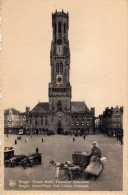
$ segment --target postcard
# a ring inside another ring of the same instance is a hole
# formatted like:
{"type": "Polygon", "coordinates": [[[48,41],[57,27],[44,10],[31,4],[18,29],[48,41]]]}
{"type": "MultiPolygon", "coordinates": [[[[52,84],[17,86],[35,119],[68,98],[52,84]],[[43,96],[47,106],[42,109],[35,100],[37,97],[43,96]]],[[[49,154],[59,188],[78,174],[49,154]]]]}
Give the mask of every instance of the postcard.
{"type": "Polygon", "coordinates": [[[1,133],[0,148],[1,152],[0,171],[1,178],[0,183],[1,193],[6,194],[47,194],[54,193],[67,194],[72,193],[124,195],[128,193],[128,178],[127,174],[128,168],[128,163],[127,146],[128,142],[127,127],[127,86],[128,70],[127,65],[128,33],[128,2],[124,0],[96,0],[92,1],[86,0],[75,1],[53,0],[24,0],[20,1],[14,0],[3,0],[1,4],[1,52],[2,56],[1,77],[1,133]]]}

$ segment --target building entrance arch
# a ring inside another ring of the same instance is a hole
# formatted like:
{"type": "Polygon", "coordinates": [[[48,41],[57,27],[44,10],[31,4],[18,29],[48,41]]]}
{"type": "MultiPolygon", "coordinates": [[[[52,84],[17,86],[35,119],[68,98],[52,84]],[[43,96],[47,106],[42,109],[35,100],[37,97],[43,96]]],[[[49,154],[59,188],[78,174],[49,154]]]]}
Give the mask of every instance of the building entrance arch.
{"type": "Polygon", "coordinates": [[[60,120],[57,125],[57,134],[63,134],[64,131],[60,120]]]}

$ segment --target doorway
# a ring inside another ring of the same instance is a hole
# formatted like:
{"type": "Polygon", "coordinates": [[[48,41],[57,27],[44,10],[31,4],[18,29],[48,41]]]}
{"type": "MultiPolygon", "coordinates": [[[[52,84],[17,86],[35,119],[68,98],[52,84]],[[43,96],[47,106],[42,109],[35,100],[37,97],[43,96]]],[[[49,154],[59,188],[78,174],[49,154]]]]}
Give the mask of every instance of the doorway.
{"type": "Polygon", "coordinates": [[[64,131],[62,127],[61,121],[58,122],[57,130],[57,134],[63,134],[64,131]]]}

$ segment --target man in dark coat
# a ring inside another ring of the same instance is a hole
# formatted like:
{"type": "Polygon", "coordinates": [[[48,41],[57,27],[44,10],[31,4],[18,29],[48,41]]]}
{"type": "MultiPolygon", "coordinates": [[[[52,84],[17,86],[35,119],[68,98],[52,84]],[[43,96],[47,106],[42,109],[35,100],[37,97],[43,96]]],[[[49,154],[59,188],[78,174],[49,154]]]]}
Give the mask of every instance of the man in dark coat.
{"type": "Polygon", "coordinates": [[[94,156],[101,158],[102,153],[101,152],[101,151],[96,142],[94,142],[92,143],[91,156],[90,154],[91,157],[94,156]]]}
{"type": "Polygon", "coordinates": [[[40,152],[39,151],[38,146],[36,149],[36,153],[40,152]]]}

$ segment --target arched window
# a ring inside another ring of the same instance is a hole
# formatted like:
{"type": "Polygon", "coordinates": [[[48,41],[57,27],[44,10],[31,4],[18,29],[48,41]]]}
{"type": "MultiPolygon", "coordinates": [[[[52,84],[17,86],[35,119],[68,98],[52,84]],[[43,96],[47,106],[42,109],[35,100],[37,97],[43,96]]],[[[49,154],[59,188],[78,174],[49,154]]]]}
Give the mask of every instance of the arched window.
{"type": "Polygon", "coordinates": [[[64,50],[64,54],[67,55],[68,53],[68,49],[65,45],[64,50]]]}
{"type": "Polygon", "coordinates": [[[38,124],[37,117],[35,120],[35,124],[37,127],[38,124]]]}
{"type": "Polygon", "coordinates": [[[64,22],[64,33],[66,33],[66,24],[64,22]]]}
{"type": "Polygon", "coordinates": [[[63,73],[63,65],[64,64],[60,63],[60,73],[63,73]]]}
{"type": "Polygon", "coordinates": [[[59,22],[58,25],[58,33],[61,33],[61,22],[59,22]]]}
{"type": "Polygon", "coordinates": [[[43,125],[43,117],[41,117],[41,125],[43,125]]]}
{"type": "Polygon", "coordinates": [[[46,115],[45,118],[45,125],[48,125],[48,119],[46,115]]]}
{"type": "Polygon", "coordinates": [[[57,62],[56,67],[56,72],[59,73],[59,64],[57,62]]]}
{"type": "Polygon", "coordinates": [[[61,101],[58,101],[57,105],[57,109],[58,111],[62,111],[62,106],[61,101]]]}
{"type": "Polygon", "coordinates": [[[56,66],[56,73],[63,73],[63,63],[57,63],[56,66]]]}

